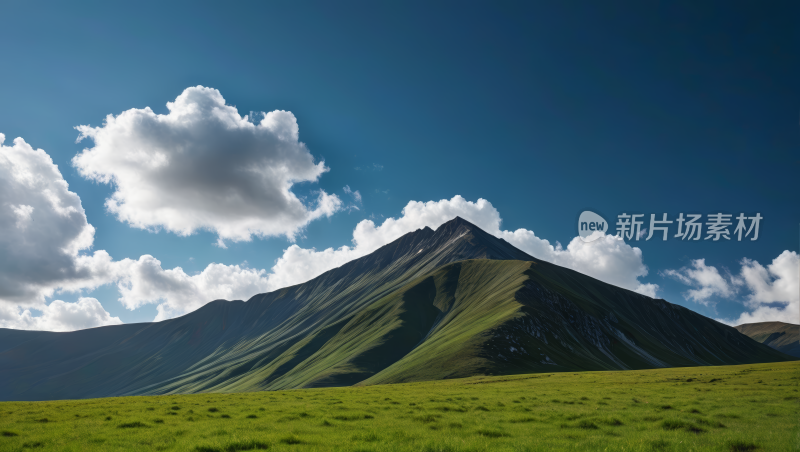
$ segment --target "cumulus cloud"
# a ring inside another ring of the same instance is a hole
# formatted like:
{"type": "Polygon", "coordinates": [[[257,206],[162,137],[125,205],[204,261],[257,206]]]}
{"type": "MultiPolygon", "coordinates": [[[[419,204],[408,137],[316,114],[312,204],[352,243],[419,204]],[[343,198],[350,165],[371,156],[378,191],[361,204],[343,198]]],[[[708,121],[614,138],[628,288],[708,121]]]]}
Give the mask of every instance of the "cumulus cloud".
{"type": "Polygon", "coordinates": [[[18,329],[48,331],[71,331],[107,325],[122,324],[121,319],[111,316],[95,298],[82,297],[76,302],[70,303],[59,300],[54,300],[48,305],[41,308],[42,314],[34,317],[30,309],[20,309],[19,307],[0,304],[0,327],[18,329]]]}
{"type": "Polygon", "coordinates": [[[723,275],[713,266],[706,265],[704,259],[692,260],[692,267],[678,270],[669,270],[661,272],[695,288],[683,294],[687,299],[707,304],[715,297],[731,298],[736,294],[744,291],[746,295],[742,301],[747,310],[735,319],[718,319],[732,325],[770,321],[778,321],[795,324],[800,323],[800,256],[796,252],[785,250],[766,267],[754,260],[743,258],[740,262],[741,267],[739,273],[735,275],[727,274],[723,275]]]}
{"type": "Polygon", "coordinates": [[[295,115],[286,111],[274,111],[264,114],[256,124],[241,116],[234,106],[227,105],[220,92],[214,89],[198,86],[188,88],[172,102],[167,103],[168,114],[156,114],[149,108],[127,110],[116,116],[108,115],[101,127],[79,126],[79,141],[88,138],[95,144],[74,157],[72,163],[86,179],[114,185],[114,192],[105,205],[118,219],[138,228],[154,230],[162,228],[180,235],[188,235],[200,229],[212,230],[220,237],[219,245],[224,246],[222,239],[246,242],[254,236],[285,236],[292,241],[298,232],[314,219],[331,215],[342,207],[342,201],[335,195],[319,190],[312,206],[291,192],[297,182],[315,182],[328,169],[323,162],[316,162],[305,145],[299,141],[299,130],[295,115]]]}
{"type": "Polygon", "coordinates": [[[684,293],[684,297],[688,300],[694,301],[708,306],[713,297],[731,298],[738,291],[731,275],[723,276],[716,267],[705,265],[705,259],[697,259],[692,261],[690,267],[684,267],[678,270],[670,269],[661,272],[662,276],[671,277],[693,288],[684,293]]]}
{"type": "Polygon", "coordinates": [[[727,322],[734,325],[749,323],[769,321],[777,321],[796,324],[800,323],[800,255],[796,252],[785,250],[769,264],[765,267],[756,261],[744,258],[741,262],[742,267],[739,275],[736,280],[737,284],[746,288],[750,293],[744,304],[751,310],[743,312],[737,319],[727,322]]]}
{"type": "MultiPolygon", "coordinates": [[[[4,258],[0,263],[0,326],[15,328],[65,330],[119,323],[119,319],[108,314],[94,298],[82,298],[74,304],[56,300],[47,304],[46,300],[58,292],[91,290],[104,284],[116,284],[120,292],[120,301],[127,309],[136,309],[145,304],[158,304],[156,321],[191,312],[212,299],[247,299],[253,295],[305,281],[356,258],[363,256],[411,231],[427,226],[435,229],[456,216],[461,216],[494,235],[503,238],[534,256],[569,267],[623,287],[654,295],[656,286],[641,284],[637,279],[648,274],[639,250],[611,237],[605,237],[588,245],[574,239],[564,250],[559,244],[553,245],[528,230],[507,231],[500,229],[501,219],[498,211],[486,200],[468,201],[460,196],[438,201],[408,203],[398,218],[387,218],[379,225],[370,220],[361,221],[355,228],[351,245],[319,251],[291,245],[270,271],[212,263],[198,274],[189,275],[181,268],[164,269],[155,257],[147,255],[134,259],[115,260],[104,250],[90,251],[94,238],[94,229],[88,222],[79,197],[69,189],[57,167],[43,149],[35,150],[19,137],[12,146],[2,146],[5,137],[0,134],[0,229],[5,232],[0,238],[0,249],[4,258]],[[37,317],[31,312],[37,310],[43,313],[37,317]]],[[[92,129],[97,146],[80,154],[76,161],[104,146],[105,138],[98,137],[129,111],[109,120],[104,128],[92,129]]],[[[115,162],[126,157],[109,155],[104,149],[78,166],[87,171],[97,162],[115,162]]],[[[131,167],[165,164],[173,155],[143,163],[133,151],[131,167]]],[[[245,227],[242,235],[219,233],[219,245],[224,246],[223,238],[244,239],[244,234],[261,234],[245,227]]],[[[95,178],[117,182],[118,175],[93,172],[95,178]]],[[[357,202],[361,193],[346,187],[345,191],[357,202]]],[[[122,196],[108,202],[125,204],[122,196]]],[[[141,173],[145,179],[154,175],[141,173]]],[[[142,124],[131,126],[134,131],[142,124]]],[[[269,120],[269,113],[261,122],[269,120]]]]}
{"type": "Polygon", "coordinates": [[[167,319],[193,311],[210,301],[218,299],[234,300],[239,299],[246,300],[256,294],[265,292],[270,289],[265,271],[241,267],[237,265],[210,264],[199,274],[189,276],[181,267],[164,270],[157,259],[149,255],[144,255],[137,260],[125,259],[115,264],[117,286],[121,295],[119,300],[126,308],[133,310],[145,304],[156,303],[158,313],[154,321],[167,319]]]}
{"type": "Polygon", "coordinates": [[[42,149],[35,150],[21,138],[14,139],[12,146],[4,146],[5,136],[0,133],[0,231],[0,256],[0,303],[37,307],[43,307],[45,298],[53,295],[55,288],[96,287],[99,282],[85,265],[92,257],[79,258],[79,252],[92,246],[95,229],[88,223],[79,197],[69,189],[60,172],[48,154],[42,149]]]}
{"type": "Polygon", "coordinates": [[[147,303],[158,303],[158,320],[189,312],[213,299],[245,299],[268,288],[265,270],[255,270],[234,265],[210,264],[200,274],[189,276],[179,267],[164,270],[154,256],[144,255],[137,260],[127,259],[116,261],[104,250],[87,253],[94,241],[94,229],[88,222],[78,195],[70,191],[58,168],[44,150],[35,150],[21,138],[17,138],[12,146],[3,146],[5,137],[0,133],[0,231],[0,300],[0,327],[63,331],[120,323],[120,319],[107,313],[95,298],[82,298],[73,303],[55,300],[47,304],[46,300],[59,292],[77,292],[115,283],[120,291],[120,302],[130,310],[147,303]],[[32,311],[42,312],[37,317],[32,311]]]}
{"type": "Polygon", "coordinates": [[[764,267],[756,261],[745,258],[741,261],[742,268],[737,283],[748,288],[750,292],[747,302],[751,305],[755,305],[764,303],[796,301],[800,294],[800,255],[796,252],[785,250],[768,265],[764,267]]]}
{"type": "Polygon", "coordinates": [[[362,220],[356,227],[353,233],[352,245],[318,251],[314,249],[305,249],[295,245],[290,246],[278,260],[268,276],[271,288],[278,288],[303,282],[352,260],[370,253],[407,233],[427,226],[435,229],[458,215],[489,233],[505,240],[535,257],[573,269],[612,284],[654,297],[658,288],[657,284],[644,284],[638,280],[649,273],[643,262],[641,250],[611,236],[605,236],[591,243],[585,243],[576,237],[565,249],[559,244],[553,245],[547,240],[539,238],[531,230],[521,229],[514,231],[501,230],[501,215],[488,200],[482,199],[472,202],[458,195],[448,200],[423,202],[411,201],[404,208],[399,218],[386,218],[379,227],[371,220],[362,220]]]}
{"type": "Polygon", "coordinates": [[[796,302],[785,303],[778,306],[761,305],[750,311],[743,312],[738,318],[732,319],[716,319],[719,321],[734,326],[750,323],[768,322],[777,321],[785,323],[797,324],[800,323],[800,303],[796,302]]]}
{"type": "Polygon", "coordinates": [[[203,271],[190,276],[180,267],[164,269],[159,260],[150,255],[144,255],[136,259],[113,260],[107,252],[100,250],[89,256],[81,256],[77,258],[82,268],[88,270],[93,284],[84,286],[82,280],[72,281],[68,287],[72,290],[96,287],[101,284],[116,284],[120,294],[118,301],[127,309],[134,310],[146,304],[157,304],[157,315],[153,321],[159,321],[179,316],[193,311],[210,301],[218,299],[234,300],[239,299],[246,300],[256,294],[277,288],[270,285],[265,270],[248,268],[243,266],[211,263],[203,271]]]}

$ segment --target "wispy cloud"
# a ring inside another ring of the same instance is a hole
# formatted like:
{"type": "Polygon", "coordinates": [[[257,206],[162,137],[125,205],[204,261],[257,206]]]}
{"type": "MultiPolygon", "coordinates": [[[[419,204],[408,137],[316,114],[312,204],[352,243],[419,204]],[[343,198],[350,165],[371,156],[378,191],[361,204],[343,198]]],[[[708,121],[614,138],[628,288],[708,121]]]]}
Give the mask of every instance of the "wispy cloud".
{"type": "Polygon", "coordinates": [[[712,303],[714,297],[719,297],[728,299],[736,295],[737,289],[732,276],[728,274],[722,275],[716,267],[706,265],[705,259],[696,259],[691,262],[690,266],[677,269],[669,269],[660,272],[661,276],[672,278],[692,288],[683,294],[686,299],[708,306],[712,303]]]}
{"type": "Polygon", "coordinates": [[[357,171],[382,171],[384,168],[384,166],[380,164],[374,163],[373,164],[364,166],[360,166],[353,168],[357,171]]]}
{"type": "Polygon", "coordinates": [[[344,209],[351,213],[354,210],[360,210],[359,206],[362,204],[362,196],[358,190],[353,191],[347,184],[343,189],[344,192],[349,195],[353,198],[353,203],[347,205],[344,209]]]}

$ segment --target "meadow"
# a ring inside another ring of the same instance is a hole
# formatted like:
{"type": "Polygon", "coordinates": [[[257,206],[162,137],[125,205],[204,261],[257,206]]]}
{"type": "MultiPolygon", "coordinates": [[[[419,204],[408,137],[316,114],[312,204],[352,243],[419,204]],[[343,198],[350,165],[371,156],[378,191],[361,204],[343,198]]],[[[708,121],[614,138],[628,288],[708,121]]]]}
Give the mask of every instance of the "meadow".
{"type": "Polygon", "coordinates": [[[35,402],[0,402],[0,451],[165,450],[211,452],[254,450],[287,451],[400,451],[545,451],[549,450],[628,451],[800,451],[800,362],[605,372],[559,373],[482,377],[402,384],[224,394],[214,393],[35,402]]]}

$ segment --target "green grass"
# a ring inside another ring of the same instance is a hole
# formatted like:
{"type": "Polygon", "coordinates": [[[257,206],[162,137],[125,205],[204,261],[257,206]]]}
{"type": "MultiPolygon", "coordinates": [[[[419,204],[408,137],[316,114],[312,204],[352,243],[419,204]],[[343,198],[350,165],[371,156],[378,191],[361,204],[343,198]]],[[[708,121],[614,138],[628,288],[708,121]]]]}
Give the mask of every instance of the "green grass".
{"type": "Polygon", "coordinates": [[[536,450],[665,451],[791,451],[800,447],[800,391],[800,362],[608,372],[593,372],[483,377],[390,385],[227,394],[170,395],[43,402],[0,402],[0,451],[72,450],[77,451],[108,450],[242,451],[247,450],[296,451],[340,450],[345,451],[532,451],[536,450]]]}

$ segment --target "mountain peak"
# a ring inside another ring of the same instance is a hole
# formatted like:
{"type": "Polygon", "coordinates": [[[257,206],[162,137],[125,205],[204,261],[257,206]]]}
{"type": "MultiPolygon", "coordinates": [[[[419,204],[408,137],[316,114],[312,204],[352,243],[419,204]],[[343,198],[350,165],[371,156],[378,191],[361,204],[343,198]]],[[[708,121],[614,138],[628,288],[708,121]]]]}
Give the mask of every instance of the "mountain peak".
{"type": "MultiPolygon", "coordinates": [[[[340,267],[328,271],[308,282],[312,284],[330,284],[343,278],[349,281],[359,275],[370,274],[391,267],[398,272],[395,276],[402,274],[412,268],[427,271],[442,265],[461,260],[474,259],[486,259],[535,261],[535,258],[516,248],[507,242],[484,231],[479,227],[461,217],[457,216],[439,226],[435,231],[427,226],[407,233],[367,255],[349,262],[340,267]]],[[[262,296],[257,294],[254,298],[262,296]]]]}
{"type": "Polygon", "coordinates": [[[441,226],[439,227],[450,225],[455,226],[459,226],[464,225],[470,227],[477,228],[477,226],[470,222],[459,216],[457,216],[452,219],[446,222],[441,226]]]}
{"type": "Polygon", "coordinates": [[[459,260],[472,259],[483,259],[520,260],[531,261],[536,259],[514,247],[505,241],[488,233],[472,223],[459,216],[457,216],[439,226],[434,232],[426,227],[416,232],[425,231],[424,238],[412,248],[404,248],[409,255],[415,257],[422,256],[421,251],[426,250],[425,254],[432,253],[438,256],[437,260],[438,265],[459,260]]]}
{"type": "Polygon", "coordinates": [[[469,232],[479,231],[484,232],[479,227],[468,221],[458,216],[457,216],[439,226],[436,230],[436,236],[450,236],[460,232],[471,231],[469,232]]]}

